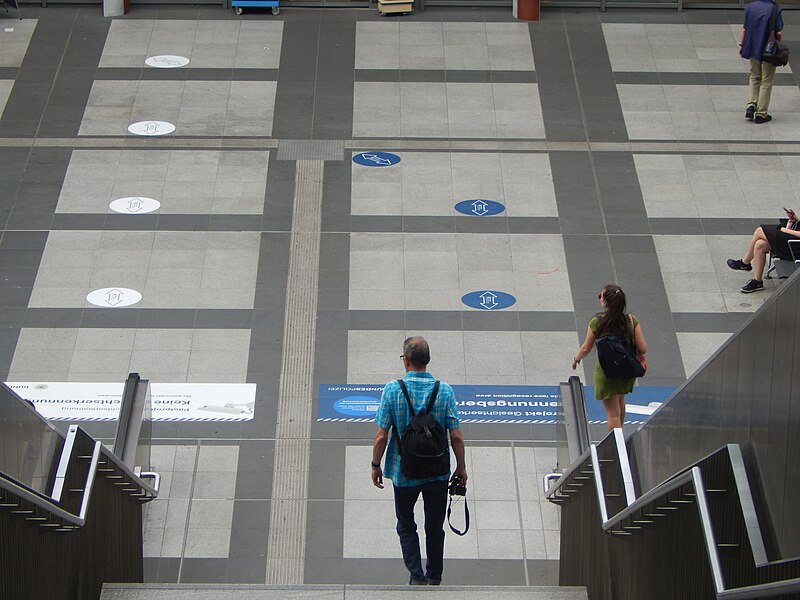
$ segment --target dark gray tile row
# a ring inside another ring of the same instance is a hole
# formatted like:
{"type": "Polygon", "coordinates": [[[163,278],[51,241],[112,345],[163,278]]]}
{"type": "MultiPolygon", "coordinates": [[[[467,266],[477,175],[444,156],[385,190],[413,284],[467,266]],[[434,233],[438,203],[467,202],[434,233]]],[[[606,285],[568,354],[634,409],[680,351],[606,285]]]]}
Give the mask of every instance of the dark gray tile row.
{"type": "Polygon", "coordinates": [[[337,19],[329,19],[326,13],[319,23],[318,40],[318,54],[314,98],[312,139],[344,140],[352,136],[353,120],[353,93],[355,58],[355,14],[352,10],[350,14],[344,15],[337,19]]]}
{"type": "Polygon", "coordinates": [[[305,20],[290,20],[285,22],[281,54],[280,73],[276,93],[273,137],[288,139],[348,139],[352,134],[352,120],[355,49],[355,20],[353,14],[343,14],[334,20],[315,11],[316,18],[305,20]]]}
{"type": "Polygon", "coordinates": [[[583,12],[564,19],[570,43],[570,50],[575,80],[584,118],[587,139],[591,141],[628,141],[627,132],[613,76],[602,29],[598,13],[583,12]]]}
{"type": "Polygon", "coordinates": [[[580,102],[570,56],[570,45],[567,38],[562,13],[556,13],[550,18],[529,25],[531,42],[533,53],[536,58],[536,71],[539,95],[547,140],[552,142],[585,140],[586,136],[580,102]]]}
{"type": "MultiPolygon", "coordinates": [[[[508,217],[504,216],[482,217],[456,216],[352,216],[348,222],[340,221],[335,224],[340,226],[336,231],[366,232],[425,233],[503,233],[526,234],[561,234],[561,224],[557,217],[508,217]]],[[[325,223],[329,226],[326,231],[335,231],[330,227],[335,223],[325,223]]]]}
{"type": "Polygon", "coordinates": [[[463,83],[536,83],[536,73],[532,71],[504,71],[482,70],[440,70],[418,69],[357,69],[355,73],[355,81],[362,82],[440,82],[463,83]]]}
{"type": "Polygon", "coordinates": [[[271,231],[286,229],[285,219],[281,219],[276,212],[274,220],[271,216],[251,215],[170,214],[125,215],[113,213],[98,214],[94,213],[56,213],[52,218],[51,230],[87,230],[170,231],[271,231]]]}
{"type": "Polygon", "coordinates": [[[655,235],[750,235],[760,223],[752,219],[728,218],[649,218],[648,220],[651,232],[655,235]]]}
{"type": "Polygon", "coordinates": [[[111,309],[93,308],[27,308],[20,324],[25,327],[38,328],[80,327],[135,328],[212,328],[249,329],[254,312],[246,309],[178,309],[134,308],[111,309]]]}
{"type": "MultiPolygon", "coordinates": [[[[408,311],[352,310],[348,312],[349,330],[381,330],[404,329],[412,330],[475,331],[562,331],[574,329],[575,322],[573,313],[568,311],[559,312],[549,311],[534,312],[526,311],[509,311],[503,312],[481,311],[408,311]]],[[[327,378],[326,383],[336,381],[327,378]]]]}
{"type": "Polygon", "coordinates": [[[749,319],[752,313],[672,313],[676,331],[684,332],[733,333],[749,319]]]}
{"type": "Polygon", "coordinates": [[[180,69],[155,69],[143,67],[103,67],[96,70],[95,80],[133,80],[202,81],[277,81],[279,69],[259,68],[248,69],[240,68],[202,68],[180,69]]]}

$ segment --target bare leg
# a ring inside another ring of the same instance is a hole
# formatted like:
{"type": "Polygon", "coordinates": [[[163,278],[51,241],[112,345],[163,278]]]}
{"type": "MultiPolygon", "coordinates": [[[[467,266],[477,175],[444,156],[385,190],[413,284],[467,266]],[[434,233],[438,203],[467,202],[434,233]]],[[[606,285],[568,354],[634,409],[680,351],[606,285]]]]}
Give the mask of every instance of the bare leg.
{"type": "Polygon", "coordinates": [[[624,417],[624,412],[621,414],[621,408],[624,411],[624,395],[615,395],[603,400],[603,404],[607,418],[607,426],[609,431],[622,426],[622,420],[624,417]]]}
{"type": "Polygon", "coordinates": [[[742,261],[747,264],[750,264],[754,257],[755,253],[755,247],[758,241],[762,241],[766,243],[768,248],[769,246],[767,240],[762,228],[758,227],[754,232],[747,249],[746,254],[742,257],[742,261]]]}
{"type": "Polygon", "coordinates": [[[626,410],[625,395],[619,395],[620,417],[620,427],[624,423],[625,419],[626,410]]]}
{"type": "Polygon", "coordinates": [[[754,269],[753,278],[758,281],[761,281],[766,261],[766,255],[770,250],[770,244],[765,240],[757,240],[754,247],[753,264],[754,269]]]}

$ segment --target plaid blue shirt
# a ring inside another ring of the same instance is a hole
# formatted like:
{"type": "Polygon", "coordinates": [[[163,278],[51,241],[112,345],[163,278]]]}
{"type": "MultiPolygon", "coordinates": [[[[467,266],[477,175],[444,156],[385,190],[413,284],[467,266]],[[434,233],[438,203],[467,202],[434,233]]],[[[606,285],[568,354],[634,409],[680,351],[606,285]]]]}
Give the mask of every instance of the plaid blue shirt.
{"type": "MultiPolygon", "coordinates": [[[[398,436],[402,436],[410,421],[408,405],[398,382],[394,380],[386,384],[383,391],[380,405],[374,421],[382,429],[390,429],[395,426],[398,436]]],[[[383,476],[390,479],[396,487],[407,487],[421,485],[430,481],[450,479],[448,475],[421,480],[411,480],[403,476],[400,467],[400,458],[395,435],[392,431],[387,450],[383,476]]],[[[450,384],[441,381],[438,393],[432,412],[434,418],[448,430],[459,429],[459,422],[454,394],[450,384]]],[[[426,406],[435,383],[435,378],[430,373],[410,371],[403,377],[416,414],[426,406]]]]}

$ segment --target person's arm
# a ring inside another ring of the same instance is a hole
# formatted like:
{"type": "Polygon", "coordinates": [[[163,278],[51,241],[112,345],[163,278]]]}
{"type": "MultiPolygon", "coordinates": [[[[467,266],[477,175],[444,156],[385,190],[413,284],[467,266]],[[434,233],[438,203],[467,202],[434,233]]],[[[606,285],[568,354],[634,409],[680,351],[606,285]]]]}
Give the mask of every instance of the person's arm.
{"type": "Polygon", "coordinates": [[[389,440],[389,429],[384,429],[379,427],[373,441],[373,448],[371,466],[371,476],[373,485],[381,489],[384,489],[383,480],[383,474],[381,466],[381,461],[389,440]]]}
{"type": "Polygon", "coordinates": [[[462,483],[466,483],[468,478],[465,461],[465,445],[463,436],[460,429],[449,429],[450,440],[456,460],[456,468],[453,474],[453,478],[457,477],[461,479],[462,483]]]}
{"type": "Polygon", "coordinates": [[[644,336],[642,328],[640,321],[634,329],[634,339],[636,348],[639,354],[644,354],[647,352],[647,343],[644,336]]]}
{"type": "Polygon", "coordinates": [[[800,231],[795,230],[785,227],[781,227],[780,231],[788,234],[794,237],[800,237],[800,231]]]}
{"type": "Polygon", "coordinates": [[[585,339],[573,359],[572,365],[572,369],[575,370],[582,359],[590,353],[594,345],[596,337],[590,326],[588,327],[585,339]]]}
{"type": "Polygon", "coordinates": [[[743,27],[741,32],[740,41],[738,45],[738,51],[741,57],[742,48],[745,34],[745,28],[743,27]]]}

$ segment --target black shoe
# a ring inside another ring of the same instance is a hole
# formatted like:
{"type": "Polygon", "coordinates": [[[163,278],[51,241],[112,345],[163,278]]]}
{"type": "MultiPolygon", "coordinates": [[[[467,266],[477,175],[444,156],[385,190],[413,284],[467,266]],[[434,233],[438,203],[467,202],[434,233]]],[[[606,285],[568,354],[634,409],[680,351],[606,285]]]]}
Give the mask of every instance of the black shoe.
{"type": "Polygon", "coordinates": [[[438,586],[441,584],[441,579],[432,578],[428,578],[427,580],[427,584],[429,585],[438,586]]]}
{"type": "Polygon", "coordinates": [[[409,585],[428,585],[428,581],[425,579],[419,579],[412,577],[411,577],[409,581],[409,585]]]}
{"type": "Polygon", "coordinates": [[[764,288],[763,282],[754,279],[750,279],[745,285],[741,287],[741,293],[750,293],[763,290],[764,288]]]}
{"type": "Polygon", "coordinates": [[[737,259],[727,259],[727,266],[733,270],[750,271],[752,270],[752,265],[745,263],[741,260],[737,259]]]}
{"type": "Polygon", "coordinates": [[[767,114],[767,115],[762,116],[758,115],[754,117],[754,123],[759,124],[767,123],[768,122],[772,120],[772,116],[767,114]]]}
{"type": "Polygon", "coordinates": [[[745,114],[745,118],[749,120],[753,120],[756,109],[756,105],[749,105],[746,110],[745,114]]]}

